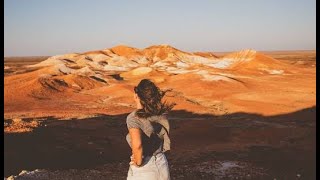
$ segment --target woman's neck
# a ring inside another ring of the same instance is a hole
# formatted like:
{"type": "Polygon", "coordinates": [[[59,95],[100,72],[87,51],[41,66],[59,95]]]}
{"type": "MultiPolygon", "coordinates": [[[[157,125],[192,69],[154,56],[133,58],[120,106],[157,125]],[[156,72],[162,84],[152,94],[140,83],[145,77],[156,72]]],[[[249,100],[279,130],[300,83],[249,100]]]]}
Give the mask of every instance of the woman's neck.
{"type": "Polygon", "coordinates": [[[140,104],[142,103],[137,103],[137,109],[143,109],[142,105],[140,104]]]}

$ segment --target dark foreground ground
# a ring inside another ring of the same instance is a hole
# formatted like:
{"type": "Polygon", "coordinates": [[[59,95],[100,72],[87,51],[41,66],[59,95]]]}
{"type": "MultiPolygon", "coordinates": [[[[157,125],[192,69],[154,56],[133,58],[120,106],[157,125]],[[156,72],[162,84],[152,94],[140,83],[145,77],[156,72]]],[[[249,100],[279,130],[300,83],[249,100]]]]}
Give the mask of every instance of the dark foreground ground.
{"type": "MultiPolygon", "coordinates": [[[[255,114],[238,113],[220,116],[204,115],[198,115],[183,111],[173,111],[170,116],[171,127],[172,149],[168,157],[172,179],[287,179],[316,179],[316,115],[315,106],[292,113],[268,117],[255,114]]],[[[125,137],[127,130],[125,121],[127,113],[116,116],[100,115],[96,117],[84,119],[58,120],[51,117],[45,117],[40,126],[32,132],[20,133],[6,133],[4,137],[4,164],[5,178],[13,174],[18,179],[126,179],[130,153],[125,137]],[[28,170],[22,172],[20,176],[16,176],[23,170],[28,170]]],[[[5,126],[10,126],[13,121],[5,119],[5,126]]],[[[31,119],[23,119],[27,121],[31,119]]]]}

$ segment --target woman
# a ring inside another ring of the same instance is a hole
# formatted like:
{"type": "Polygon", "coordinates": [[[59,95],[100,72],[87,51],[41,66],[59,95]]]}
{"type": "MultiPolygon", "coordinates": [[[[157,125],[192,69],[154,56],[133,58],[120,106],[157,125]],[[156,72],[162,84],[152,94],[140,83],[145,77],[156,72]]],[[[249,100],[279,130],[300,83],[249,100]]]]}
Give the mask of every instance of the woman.
{"type": "Polygon", "coordinates": [[[161,101],[166,92],[159,89],[154,83],[147,79],[143,79],[134,89],[134,99],[138,108],[127,116],[127,125],[129,132],[126,138],[132,150],[132,154],[127,179],[135,179],[158,180],[166,180],[170,179],[168,163],[164,152],[170,150],[169,125],[167,118],[167,113],[172,109],[175,104],[166,104],[161,101]]]}

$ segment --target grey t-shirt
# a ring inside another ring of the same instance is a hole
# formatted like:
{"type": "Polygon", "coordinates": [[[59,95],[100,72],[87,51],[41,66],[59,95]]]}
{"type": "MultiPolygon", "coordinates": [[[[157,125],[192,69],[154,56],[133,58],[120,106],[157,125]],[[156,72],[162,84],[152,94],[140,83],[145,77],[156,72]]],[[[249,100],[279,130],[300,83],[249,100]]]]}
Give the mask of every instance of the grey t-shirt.
{"type": "MultiPolygon", "coordinates": [[[[141,118],[136,115],[137,110],[135,110],[127,116],[127,120],[126,121],[128,129],[133,128],[137,128],[142,130],[144,134],[146,134],[149,138],[154,131],[155,133],[154,125],[153,127],[152,123],[158,123],[162,125],[161,129],[157,134],[160,138],[162,141],[158,149],[153,153],[154,155],[160,152],[164,152],[171,149],[170,148],[169,127],[169,123],[167,118],[167,114],[165,114],[157,116],[153,116],[146,118],[141,118]]],[[[130,147],[131,147],[131,139],[129,134],[127,134],[126,139],[130,147]]]]}

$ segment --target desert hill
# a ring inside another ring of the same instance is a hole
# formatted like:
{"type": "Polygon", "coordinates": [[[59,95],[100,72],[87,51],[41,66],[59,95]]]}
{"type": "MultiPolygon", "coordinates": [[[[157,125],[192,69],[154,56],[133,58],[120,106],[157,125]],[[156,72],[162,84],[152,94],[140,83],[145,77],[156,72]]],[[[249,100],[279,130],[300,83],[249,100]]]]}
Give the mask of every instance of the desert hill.
{"type": "Polygon", "coordinates": [[[86,52],[52,56],[37,64],[25,66],[29,70],[24,73],[4,77],[5,85],[5,116],[10,117],[31,114],[37,116],[51,115],[64,117],[77,116],[77,113],[84,114],[94,114],[98,113],[113,114],[128,112],[134,108],[132,97],[132,89],[142,78],[148,78],[154,81],[163,89],[172,89],[167,98],[177,103],[176,109],[200,113],[223,114],[242,111],[266,114],[271,114],[288,112],[315,104],[315,68],[304,68],[280,61],[255,50],[249,49],[231,53],[223,56],[217,56],[213,53],[204,52],[188,53],[167,45],[156,45],[141,49],[120,45],[111,48],[86,52]],[[301,92],[306,92],[303,99],[296,95],[301,92]]]}

